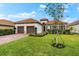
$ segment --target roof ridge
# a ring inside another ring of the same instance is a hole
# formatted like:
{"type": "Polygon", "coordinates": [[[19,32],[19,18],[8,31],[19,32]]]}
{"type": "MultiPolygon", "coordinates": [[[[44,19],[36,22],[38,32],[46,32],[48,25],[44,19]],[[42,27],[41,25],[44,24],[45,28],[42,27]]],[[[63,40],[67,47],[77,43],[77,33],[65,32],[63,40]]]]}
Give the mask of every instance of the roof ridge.
{"type": "Polygon", "coordinates": [[[26,19],[15,22],[16,24],[19,23],[40,23],[40,22],[32,18],[27,18],[29,19],[26,19]]]}
{"type": "Polygon", "coordinates": [[[5,25],[9,25],[14,26],[14,22],[4,19],[0,19],[0,24],[5,25]]]}
{"type": "Polygon", "coordinates": [[[11,22],[15,23],[14,22],[6,19],[5,19],[0,19],[1,20],[11,22]]]}
{"type": "Polygon", "coordinates": [[[38,20],[36,20],[32,18],[28,18],[26,19],[25,19],[17,21],[16,22],[27,20],[29,20],[29,19],[37,21],[38,20]]]}

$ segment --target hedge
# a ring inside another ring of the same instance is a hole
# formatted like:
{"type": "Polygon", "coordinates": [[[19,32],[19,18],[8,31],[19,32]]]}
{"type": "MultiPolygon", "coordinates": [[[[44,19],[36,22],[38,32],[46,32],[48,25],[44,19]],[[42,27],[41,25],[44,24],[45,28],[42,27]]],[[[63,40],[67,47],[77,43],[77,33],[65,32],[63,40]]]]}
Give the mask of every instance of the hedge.
{"type": "Polygon", "coordinates": [[[54,29],[56,30],[48,30],[46,31],[50,34],[56,34],[58,32],[60,34],[71,34],[70,30],[60,30],[54,29]]]}
{"type": "Polygon", "coordinates": [[[71,31],[69,30],[63,30],[63,34],[71,34],[71,31]]]}
{"type": "Polygon", "coordinates": [[[5,35],[14,34],[15,32],[15,30],[13,29],[0,29],[0,36],[5,35]]]}
{"type": "Polygon", "coordinates": [[[41,37],[42,37],[48,34],[47,32],[42,32],[44,33],[36,34],[29,34],[29,36],[41,37]]]}

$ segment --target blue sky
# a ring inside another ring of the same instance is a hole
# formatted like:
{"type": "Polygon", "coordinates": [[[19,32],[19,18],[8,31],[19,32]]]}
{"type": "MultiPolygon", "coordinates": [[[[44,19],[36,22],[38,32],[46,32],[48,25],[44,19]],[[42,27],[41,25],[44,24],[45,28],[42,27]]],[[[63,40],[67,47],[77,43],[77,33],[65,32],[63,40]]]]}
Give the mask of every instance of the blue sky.
{"type": "MultiPolygon", "coordinates": [[[[1,3],[0,6],[0,19],[3,19],[1,18],[7,19],[13,21],[17,21],[29,18],[33,18],[37,20],[41,19],[42,18],[48,18],[49,20],[53,20],[53,18],[46,14],[44,10],[44,9],[46,6],[46,4],[44,3],[1,3]]],[[[79,19],[79,4],[69,4],[65,6],[64,16],[63,21],[70,22],[72,22],[79,19]]]]}

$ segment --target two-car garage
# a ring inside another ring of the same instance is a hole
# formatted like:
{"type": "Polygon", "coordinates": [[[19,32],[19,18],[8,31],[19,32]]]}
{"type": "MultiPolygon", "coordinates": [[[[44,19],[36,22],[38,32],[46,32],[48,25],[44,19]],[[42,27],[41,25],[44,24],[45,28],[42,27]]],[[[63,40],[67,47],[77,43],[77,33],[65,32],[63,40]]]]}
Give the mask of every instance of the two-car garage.
{"type": "MultiPolygon", "coordinates": [[[[38,32],[36,31],[34,26],[27,26],[26,29],[27,34],[32,33],[38,32]]],[[[24,26],[18,26],[17,29],[17,33],[24,33],[24,26]]]]}

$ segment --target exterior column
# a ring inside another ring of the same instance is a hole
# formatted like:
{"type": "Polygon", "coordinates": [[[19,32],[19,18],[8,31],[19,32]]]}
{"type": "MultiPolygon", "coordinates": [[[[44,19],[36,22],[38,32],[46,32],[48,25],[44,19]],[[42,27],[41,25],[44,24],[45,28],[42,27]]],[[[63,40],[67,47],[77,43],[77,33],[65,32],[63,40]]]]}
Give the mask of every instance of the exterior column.
{"type": "Polygon", "coordinates": [[[27,29],[25,25],[24,27],[24,34],[28,33],[27,32],[27,29]]]}
{"type": "Polygon", "coordinates": [[[15,28],[15,32],[17,35],[17,30],[18,30],[16,25],[15,28]]]}
{"type": "Polygon", "coordinates": [[[60,30],[61,25],[57,25],[58,28],[56,28],[60,30]]]}
{"type": "Polygon", "coordinates": [[[52,30],[52,25],[50,25],[50,29],[52,30]]]}

